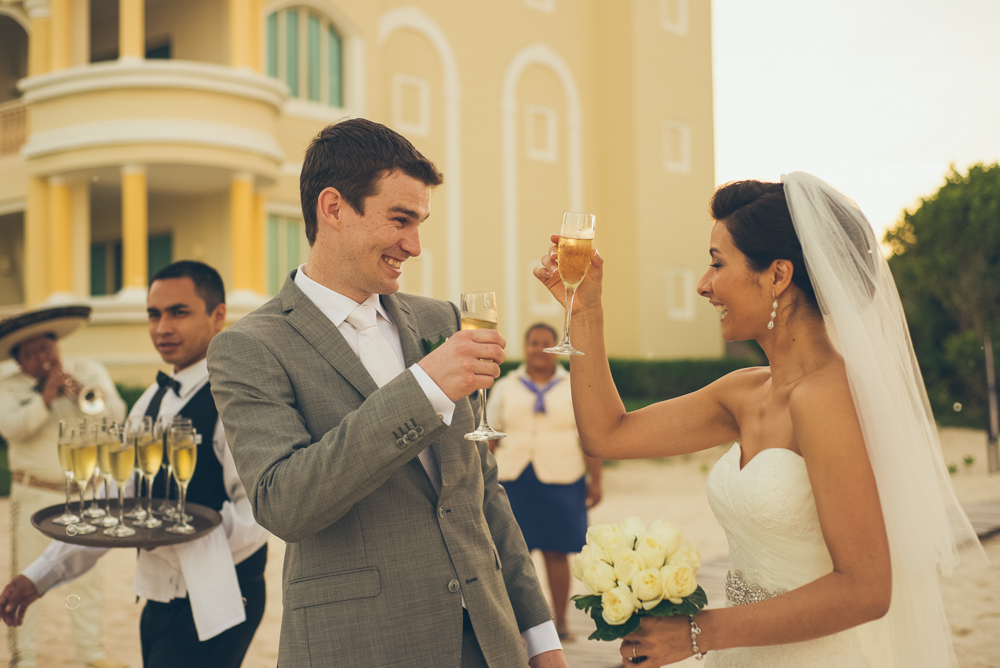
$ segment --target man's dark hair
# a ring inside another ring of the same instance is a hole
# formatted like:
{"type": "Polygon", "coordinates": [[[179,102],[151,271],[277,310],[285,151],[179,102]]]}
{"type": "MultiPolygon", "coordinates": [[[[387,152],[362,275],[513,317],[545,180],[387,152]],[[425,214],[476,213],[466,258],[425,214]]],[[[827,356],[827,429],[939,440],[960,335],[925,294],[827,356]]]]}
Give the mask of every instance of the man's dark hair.
{"type": "Polygon", "coordinates": [[[300,195],[306,234],[310,246],[315,243],[317,227],[316,209],[319,195],[325,188],[334,187],[358,214],[364,215],[364,200],[378,193],[378,181],[391,171],[399,170],[431,187],[443,184],[443,177],[432,162],[426,158],[403,136],[383,125],[361,118],[344,120],[323,129],[313,140],[306,152],[300,175],[300,195]]]}
{"type": "Polygon", "coordinates": [[[168,265],[156,273],[151,282],[164,279],[189,278],[193,281],[196,293],[205,303],[207,312],[211,315],[220,303],[225,303],[225,290],[221,275],[212,267],[199,261],[181,260],[168,265]]]}
{"type": "Polygon", "coordinates": [[[525,333],[525,341],[527,341],[532,332],[538,329],[543,329],[549,332],[552,336],[554,341],[558,342],[560,338],[559,335],[551,325],[543,322],[539,322],[528,327],[525,333]]]}

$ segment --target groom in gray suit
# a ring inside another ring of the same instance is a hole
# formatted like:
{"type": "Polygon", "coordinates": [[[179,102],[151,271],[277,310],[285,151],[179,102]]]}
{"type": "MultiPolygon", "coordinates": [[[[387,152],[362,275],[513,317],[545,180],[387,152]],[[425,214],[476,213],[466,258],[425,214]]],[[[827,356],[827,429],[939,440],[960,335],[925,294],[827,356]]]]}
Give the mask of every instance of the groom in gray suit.
{"type": "Polygon", "coordinates": [[[452,303],[397,293],[402,263],[420,253],[419,226],[428,218],[431,189],[443,182],[438,170],[403,137],[378,123],[354,118],[323,129],[308,148],[300,176],[301,201],[310,251],[308,261],[289,276],[278,296],[215,338],[208,352],[211,385],[233,455],[258,522],[287,543],[283,573],[283,611],[278,664],[284,668],[341,666],[518,667],[566,666],[562,650],[530,558],[485,442],[467,442],[462,435],[474,429],[474,410],[467,396],[492,385],[504,356],[504,338],[491,330],[459,331],[459,313],[452,303]],[[451,338],[428,355],[421,341],[437,341],[442,336],[451,338]]]}

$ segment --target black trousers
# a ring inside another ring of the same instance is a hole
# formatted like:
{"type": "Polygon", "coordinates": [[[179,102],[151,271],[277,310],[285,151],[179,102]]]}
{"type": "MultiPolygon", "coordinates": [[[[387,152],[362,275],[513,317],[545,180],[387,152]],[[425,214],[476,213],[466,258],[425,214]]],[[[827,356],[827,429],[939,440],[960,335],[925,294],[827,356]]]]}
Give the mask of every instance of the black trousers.
{"type": "Polygon", "coordinates": [[[266,600],[264,576],[268,546],[264,545],[261,549],[236,566],[238,580],[245,603],[246,621],[204,642],[199,642],[189,599],[175,599],[167,603],[148,601],[142,612],[140,623],[141,648],[144,668],[239,668],[263,616],[266,600]]]}

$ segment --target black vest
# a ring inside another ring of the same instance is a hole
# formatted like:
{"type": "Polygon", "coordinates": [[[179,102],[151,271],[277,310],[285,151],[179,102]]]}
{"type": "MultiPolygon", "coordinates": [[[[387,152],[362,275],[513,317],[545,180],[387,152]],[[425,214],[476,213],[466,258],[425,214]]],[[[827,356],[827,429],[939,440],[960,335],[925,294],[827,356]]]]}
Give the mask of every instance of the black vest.
{"type": "MultiPolygon", "coordinates": [[[[186,500],[220,511],[224,502],[229,500],[224,483],[223,468],[214,450],[213,440],[218,418],[218,412],[210,388],[210,384],[206,383],[184,406],[177,415],[191,419],[193,428],[201,436],[194,475],[188,485],[186,500]]],[[[166,493],[165,488],[166,475],[156,475],[153,486],[153,497],[158,498],[165,498],[166,493]]]]}

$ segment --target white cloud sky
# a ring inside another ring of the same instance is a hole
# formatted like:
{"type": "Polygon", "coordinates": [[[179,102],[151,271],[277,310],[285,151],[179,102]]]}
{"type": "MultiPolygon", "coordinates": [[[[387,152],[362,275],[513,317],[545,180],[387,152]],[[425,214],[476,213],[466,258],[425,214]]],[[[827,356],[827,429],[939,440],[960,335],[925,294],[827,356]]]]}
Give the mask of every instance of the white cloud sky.
{"type": "Polygon", "coordinates": [[[713,0],[713,42],[716,160],[716,178],[719,183],[746,178],[777,180],[784,171],[806,170],[826,180],[856,200],[879,233],[899,221],[903,209],[916,207],[920,197],[934,194],[952,162],[962,171],[975,162],[1000,161],[1000,0],[713,0]]]}

